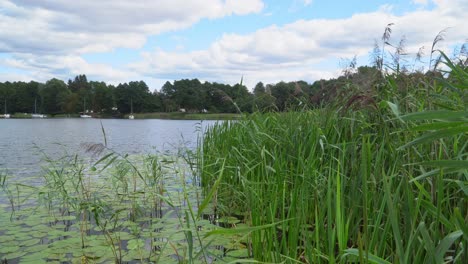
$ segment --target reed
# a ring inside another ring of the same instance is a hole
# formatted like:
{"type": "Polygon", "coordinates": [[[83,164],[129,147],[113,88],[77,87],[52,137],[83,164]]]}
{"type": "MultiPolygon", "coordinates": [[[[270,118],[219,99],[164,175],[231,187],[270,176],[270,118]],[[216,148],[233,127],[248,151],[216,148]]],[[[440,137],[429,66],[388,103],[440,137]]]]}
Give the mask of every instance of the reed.
{"type": "Polygon", "coordinates": [[[209,130],[204,138],[201,169],[202,183],[205,192],[213,197],[212,208],[220,217],[235,216],[251,227],[266,227],[251,232],[247,243],[252,257],[259,261],[278,263],[344,263],[358,261],[362,263],[466,263],[468,256],[467,165],[467,133],[466,84],[468,80],[466,68],[452,63],[445,57],[445,61],[453,78],[451,83],[430,79],[422,93],[419,89],[402,94],[395,80],[402,76],[386,77],[385,95],[372,98],[375,103],[357,110],[326,108],[302,112],[254,114],[235,122],[218,123],[209,130]],[[447,111],[432,102],[446,97],[453,109],[447,111]],[[222,167],[223,178],[216,177],[222,167]],[[427,94],[435,95],[427,99],[427,94]],[[428,105],[427,100],[434,100],[428,105]],[[410,113],[419,110],[418,114],[410,113]]]}
{"type": "Polygon", "coordinates": [[[194,173],[197,162],[193,152],[179,150],[179,154],[170,155],[164,154],[136,156],[121,155],[107,148],[105,144],[90,144],[85,146],[91,157],[83,158],[76,155],[65,154],[62,158],[54,159],[44,156],[46,163],[41,179],[24,179],[24,182],[36,182],[37,186],[28,186],[15,179],[8,178],[6,173],[0,173],[0,221],[2,225],[0,232],[0,258],[2,263],[42,263],[57,262],[92,263],[210,263],[215,260],[234,261],[239,257],[226,255],[227,251],[236,252],[237,256],[246,256],[244,248],[236,234],[221,234],[211,233],[216,227],[216,221],[204,220],[205,215],[199,212],[198,207],[209,204],[209,198],[202,199],[201,191],[194,173]]]}

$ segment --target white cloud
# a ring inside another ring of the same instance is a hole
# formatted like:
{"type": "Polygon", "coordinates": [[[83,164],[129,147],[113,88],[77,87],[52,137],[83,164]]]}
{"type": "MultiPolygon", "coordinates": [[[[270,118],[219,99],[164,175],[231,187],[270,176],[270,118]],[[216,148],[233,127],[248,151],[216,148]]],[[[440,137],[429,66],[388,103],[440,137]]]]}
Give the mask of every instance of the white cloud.
{"type": "Polygon", "coordinates": [[[225,34],[207,49],[190,52],[169,52],[161,50],[142,53],[142,61],[131,65],[132,69],[144,75],[171,78],[174,72],[184,75],[203,78],[208,80],[237,82],[242,75],[246,76],[247,82],[251,88],[256,81],[275,82],[282,80],[304,79],[311,81],[321,78],[336,76],[337,70],[313,70],[328,61],[356,56],[367,56],[373,47],[374,39],[380,39],[386,24],[394,22],[392,42],[397,45],[401,38],[406,35],[408,51],[416,53],[421,46],[430,47],[433,39],[439,31],[448,26],[453,27],[446,33],[445,46],[465,41],[468,34],[468,29],[465,25],[465,15],[468,11],[468,5],[458,1],[451,4],[441,0],[437,7],[430,11],[416,11],[399,16],[392,14],[386,6],[374,12],[358,14],[346,19],[327,19],[301,20],[282,26],[273,25],[259,30],[251,34],[242,35],[236,34],[225,34]]]}
{"type": "Polygon", "coordinates": [[[27,82],[36,80],[32,75],[28,74],[24,74],[5,72],[1,72],[0,70],[0,82],[5,82],[10,81],[8,82],[19,81],[27,82]]]}
{"type": "MultiPolygon", "coordinates": [[[[97,79],[115,83],[142,79],[159,86],[165,80],[196,78],[211,81],[238,83],[242,75],[249,88],[259,81],[267,83],[301,79],[309,81],[335,76],[339,73],[338,64],[330,66],[330,61],[336,61],[340,58],[365,57],[373,47],[374,39],[379,40],[387,23],[396,23],[393,27],[392,42],[396,44],[406,34],[408,51],[415,53],[424,44],[427,54],[433,39],[440,30],[450,26],[443,45],[447,46],[465,41],[468,35],[468,27],[465,26],[468,2],[460,0],[433,0],[435,7],[430,10],[422,9],[396,16],[390,6],[386,5],[373,12],[356,14],[348,18],[299,20],[285,25],[272,25],[248,34],[225,33],[204,50],[186,51],[182,46],[174,51],[168,51],[156,48],[152,51],[142,52],[140,60],[117,69],[109,65],[89,63],[81,56],[86,53],[107,51],[120,47],[138,49],[144,45],[148,36],[189,27],[201,19],[216,19],[225,16],[258,13],[264,8],[261,0],[203,0],[185,1],[179,0],[149,1],[100,1],[84,0],[73,3],[64,0],[55,2],[52,6],[48,0],[26,0],[12,1],[0,0],[0,22],[0,52],[11,53],[11,58],[2,60],[4,65],[30,72],[30,76],[42,81],[55,77],[66,79],[84,73],[97,79]]],[[[302,1],[303,5],[311,1],[302,1]]]]}
{"type": "Polygon", "coordinates": [[[44,0],[0,0],[0,53],[10,54],[9,59],[1,59],[0,63],[6,67],[15,68],[23,71],[27,77],[14,79],[32,78],[39,81],[44,81],[53,77],[65,79],[70,78],[75,74],[86,74],[113,83],[123,82],[133,78],[141,78],[137,73],[125,69],[117,69],[109,65],[89,63],[83,59],[82,55],[92,53],[107,52],[120,48],[139,49],[144,45],[149,36],[171,31],[187,28],[203,19],[218,19],[225,16],[242,15],[261,12],[264,5],[261,0],[159,0],[155,1],[137,0],[130,1],[120,0],[82,0],[78,1],[58,0],[54,1],[44,0]]]}
{"type": "Polygon", "coordinates": [[[424,6],[428,4],[428,0],[412,0],[413,3],[418,5],[422,5],[424,6]]]}
{"type": "Polygon", "coordinates": [[[0,39],[0,52],[33,53],[80,53],[109,51],[118,47],[129,48],[139,48],[143,46],[148,36],[181,29],[189,27],[204,18],[215,19],[231,15],[245,15],[251,13],[259,13],[263,8],[263,2],[259,0],[194,0],[190,1],[180,0],[160,0],[156,1],[136,0],[131,1],[119,0],[83,0],[77,1],[59,0],[55,1],[43,0],[0,0],[0,31],[3,35],[0,39]]]}
{"type": "MultiPolygon", "coordinates": [[[[14,54],[13,58],[11,58],[0,60],[0,64],[9,67],[29,73],[26,79],[33,79],[37,81],[45,81],[54,78],[58,78],[66,80],[80,74],[85,74],[93,80],[104,81],[115,84],[122,82],[126,82],[130,79],[138,78],[139,77],[136,73],[124,70],[119,70],[105,64],[91,64],[85,61],[82,57],[74,55],[37,55],[20,53],[22,54],[14,54]]],[[[22,77],[21,80],[26,78],[22,77]]]]}

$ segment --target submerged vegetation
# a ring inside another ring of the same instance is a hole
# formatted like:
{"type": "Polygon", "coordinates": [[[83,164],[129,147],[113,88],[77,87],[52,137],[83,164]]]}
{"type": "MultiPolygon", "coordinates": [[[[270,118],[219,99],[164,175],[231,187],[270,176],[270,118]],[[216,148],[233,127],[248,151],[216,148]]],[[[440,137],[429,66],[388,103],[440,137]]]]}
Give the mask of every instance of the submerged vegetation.
{"type": "Polygon", "coordinates": [[[468,259],[468,119],[467,104],[468,72],[466,64],[453,62],[441,52],[441,60],[446,70],[423,75],[416,81],[404,73],[395,73],[380,79],[380,83],[365,90],[349,86],[340,91],[342,100],[333,106],[296,112],[255,114],[239,121],[215,125],[207,133],[203,142],[202,181],[205,193],[212,193],[214,210],[224,217],[234,216],[251,226],[270,226],[253,232],[249,238],[248,245],[250,256],[259,261],[271,263],[346,263],[350,262],[369,263],[466,263],[468,259]]]}
{"type": "Polygon", "coordinates": [[[201,197],[201,190],[198,185],[199,180],[192,171],[191,160],[187,153],[179,156],[154,155],[140,156],[122,156],[106,149],[102,144],[86,146],[89,151],[101,157],[91,164],[74,156],[67,156],[58,160],[49,160],[43,178],[33,177],[18,179],[9,178],[7,173],[0,174],[0,221],[2,225],[0,232],[0,259],[2,263],[183,263],[194,262],[209,263],[218,260],[229,262],[249,255],[239,234],[210,234],[221,224],[229,225],[226,219],[219,219],[196,213],[199,205],[207,204],[201,197]]]}

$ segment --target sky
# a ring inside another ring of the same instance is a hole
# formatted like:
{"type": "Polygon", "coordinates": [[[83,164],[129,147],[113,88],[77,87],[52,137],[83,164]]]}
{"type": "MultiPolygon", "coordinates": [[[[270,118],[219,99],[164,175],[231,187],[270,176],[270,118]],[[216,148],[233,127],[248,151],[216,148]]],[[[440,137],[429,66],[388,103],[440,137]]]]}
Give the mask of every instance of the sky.
{"type": "Polygon", "coordinates": [[[197,78],[202,81],[236,84],[242,80],[251,90],[259,80],[266,84],[282,81],[304,80],[311,83],[317,80],[338,77],[347,61],[356,56],[358,65],[367,65],[376,40],[380,43],[385,27],[390,23],[394,23],[390,42],[397,45],[403,37],[409,62],[422,46],[425,54],[429,55],[433,40],[440,31],[446,29],[444,41],[436,47],[450,52],[468,41],[468,0],[397,0],[393,1],[375,0],[151,0],[81,0],[77,1],[61,0],[0,0],[0,82],[11,81],[45,81],[56,78],[66,81],[80,74],[86,74],[89,80],[116,84],[144,80],[152,90],[159,90],[166,81],[197,78]]]}

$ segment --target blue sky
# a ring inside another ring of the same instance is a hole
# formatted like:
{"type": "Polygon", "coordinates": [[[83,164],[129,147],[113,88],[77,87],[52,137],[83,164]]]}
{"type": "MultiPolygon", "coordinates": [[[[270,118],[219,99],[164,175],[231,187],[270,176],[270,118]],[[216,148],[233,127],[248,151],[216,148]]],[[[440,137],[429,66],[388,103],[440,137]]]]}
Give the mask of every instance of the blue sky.
{"type": "Polygon", "coordinates": [[[300,80],[311,82],[323,78],[331,78],[339,75],[344,62],[356,55],[359,65],[368,64],[375,40],[380,38],[386,25],[394,22],[391,42],[395,44],[405,35],[408,60],[424,45],[427,55],[430,51],[431,42],[438,32],[446,28],[445,40],[438,48],[450,50],[468,40],[467,18],[468,1],[458,0],[420,0],[376,1],[354,0],[345,1],[329,0],[292,0],[288,1],[258,0],[132,0],[82,0],[73,2],[62,0],[0,0],[0,81],[33,80],[43,82],[55,77],[66,81],[79,74],[86,74],[90,80],[104,81],[114,84],[136,80],[143,80],[153,89],[160,89],[163,83],[184,78],[198,78],[203,81],[219,82],[234,84],[244,76],[244,81],[250,89],[258,82],[271,83],[300,80]]]}

